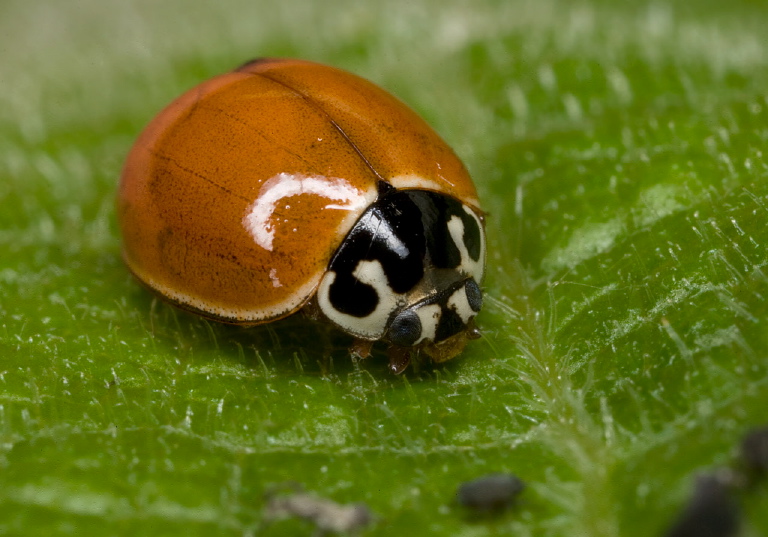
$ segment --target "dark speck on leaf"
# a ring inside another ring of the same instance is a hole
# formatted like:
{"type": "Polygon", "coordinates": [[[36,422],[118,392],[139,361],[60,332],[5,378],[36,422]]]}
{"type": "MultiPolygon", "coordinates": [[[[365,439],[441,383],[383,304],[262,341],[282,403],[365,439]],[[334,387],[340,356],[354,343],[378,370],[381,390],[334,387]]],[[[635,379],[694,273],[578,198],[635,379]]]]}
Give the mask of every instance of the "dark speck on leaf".
{"type": "Polygon", "coordinates": [[[755,479],[765,477],[768,472],[768,426],[757,429],[754,429],[745,436],[741,445],[741,456],[745,469],[753,475],[749,476],[755,479]]]}
{"type": "Polygon", "coordinates": [[[512,474],[493,473],[465,483],[459,486],[456,495],[459,504],[478,513],[489,513],[501,511],[511,506],[515,499],[523,490],[525,486],[522,480],[512,474]]]}
{"type": "Polygon", "coordinates": [[[739,509],[733,496],[732,476],[728,470],[712,474],[704,474],[697,477],[692,497],[669,529],[664,533],[664,537],[735,537],[739,530],[739,509]]]}

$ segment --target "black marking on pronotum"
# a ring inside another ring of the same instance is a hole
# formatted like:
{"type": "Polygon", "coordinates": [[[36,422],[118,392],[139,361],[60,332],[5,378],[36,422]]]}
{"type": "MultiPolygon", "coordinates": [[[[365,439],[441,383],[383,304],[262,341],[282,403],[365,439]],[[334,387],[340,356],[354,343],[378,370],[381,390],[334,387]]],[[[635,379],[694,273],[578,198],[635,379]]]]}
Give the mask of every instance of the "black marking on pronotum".
{"type": "Polygon", "coordinates": [[[405,191],[404,195],[419,207],[421,214],[421,224],[424,230],[429,230],[424,234],[431,263],[435,268],[455,269],[460,265],[461,261],[460,251],[454,242],[447,225],[453,215],[461,211],[461,204],[449,197],[421,191],[405,191]]]}
{"type": "Polygon", "coordinates": [[[477,220],[464,210],[462,210],[460,214],[463,223],[464,231],[462,239],[472,260],[476,262],[480,260],[482,244],[481,231],[477,220]]]}
{"type": "Polygon", "coordinates": [[[424,231],[421,227],[419,210],[416,205],[400,198],[396,193],[381,198],[367,209],[347,236],[329,265],[329,271],[335,273],[336,277],[329,290],[329,298],[334,308],[343,313],[358,317],[365,317],[374,311],[380,299],[372,287],[360,281],[354,274],[361,261],[378,261],[381,265],[390,288],[397,293],[404,293],[412,289],[424,276],[424,260],[425,256],[424,231]]]}
{"type": "Polygon", "coordinates": [[[346,314],[361,318],[370,315],[375,309],[378,303],[379,299],[377,292],[371,285],[361,282],[349,272],[337,272],[336,278],[329,289],[329,299],[336,309],[346,314]]]}
{"type": "Polygon", "coordinates": [[[334,256],[328,270],[336,274],[336,279],[330,287],[329,296],[331,303],[339,312],[358,317],[365,317],[374,311],[380,299],[371,286],[360,281],[354,274],[361,261],[378,261],[381,265],[390,288],[397,294],[408,293],[421,281],[427,269],[457,269],[461,263],[461,254],[448,228],[448,222],[455,216],[461,219],[464,229],[462,240],[471,256],[477,261],[481,254],[481,232],[475,219],[465,211],[461,203],[445,195],[426,191],[396,191],[381,187],[379,199],[368,208],[355,225],[334,256]]]}

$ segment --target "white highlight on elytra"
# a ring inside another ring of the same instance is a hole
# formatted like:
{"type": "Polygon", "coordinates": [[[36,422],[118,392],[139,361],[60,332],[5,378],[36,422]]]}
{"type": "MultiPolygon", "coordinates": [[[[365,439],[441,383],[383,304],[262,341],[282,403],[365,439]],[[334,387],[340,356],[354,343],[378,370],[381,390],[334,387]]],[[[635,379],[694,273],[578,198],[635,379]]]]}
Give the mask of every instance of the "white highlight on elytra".
{"type": "Polygon", "coordinates": [[[352,211],[363,211],[376,197],[375,189],[363,191],[353,186],[346,180],[341,178],[320,176],[308,176],[301,174],[280,173],[264,182],[255,200],[248,208],[242,223],[258,245],[268,251],[272,251],[275,234],[275,225],[272,220],[278,203],[283,199],[304,194],[319,196],[335,202],[327,204],[324,209],[352,211]]]}
{"type": "Polygon", "coordinates": [[[460,217],[452,216],[447,225],[450,234],[455,244],[459,250],[461,258],[461,267],[478,282],[482,282],[485,266],[485,235],[481,223],[479,219],[469,207],[463,206],[464,211],[477,221],[476,222],[480,231],[480,254],[477,261],[473,260],[469,254],[463,238],[464,230],[464,226],[460,217]]]}
{"type": "Polygon", "coordinates": [[[329,290],[336,278],[336,273],[332,271],[327,272],[320,283],[317,294],[318,303],[321,309],[330,320],[355,336],[368,339],[380,339],[384,334],[389,317],[399,306],[398,299],[399,295],[393,292],[389,286],[387,277],[380,262],[376,260],[361,260],[352,274],[361,283],[372,286],[378,295],[378,302],[373,312],[367,316],[362,318],[346,314],[337,310],[331,303],[329,297],[329,290]]]}

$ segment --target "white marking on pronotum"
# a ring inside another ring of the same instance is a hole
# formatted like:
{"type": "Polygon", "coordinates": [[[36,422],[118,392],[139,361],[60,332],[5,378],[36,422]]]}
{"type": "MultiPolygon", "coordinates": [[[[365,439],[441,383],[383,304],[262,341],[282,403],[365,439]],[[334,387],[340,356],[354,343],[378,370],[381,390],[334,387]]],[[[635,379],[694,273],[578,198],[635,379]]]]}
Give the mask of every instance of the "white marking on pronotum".
{"type": "Polygon", "coordinates": [[[333,322],[352,334],[362,338],[377,339],[383,337],[390,315],[400,306],[401,296],[393,291],[389,286],[387,278],[381,263],[376,260],[361,260],[352,274],[362,283],[372,286],[376,292],[378,300],[374,311],[364,317],[358,317],[338,311],[331,303],[329,297],[329,290],[336,277],[336,273],[332,271],[327,272],[321,282],[317,292],[318,304],[325,315],[333,322]]]}
{"type": "MultiPolygon", "coordinates": [[[[279,202],[283,199],[304,194],[316,195],[334,202],[326,205],[324,209],[358,212],[366,208],[376,197],[375,189],[363,191],[353,186],[346,180],[341,178],[320,176],[308,176],[301,174],[280,173],[265,181],[256,198],[249,206],[242,221],[243,225],[258,245],[268,251],[272,251],[276,225],[273,221],[273,214],[279,202]]],[[[354,220],[359,215],[355,213],[354,220]]]]}
{"type": "Polygon", "coordinates": [[[485,266],[485,238],[484,231],[478,217],[467,206],[463,206],[464,211],[471,216],[476,222],[480,231],[480,254],[477,261],[473,260],[470,256],[466,245],[463,238],[464,232],[464,226],[460,217],[452,216],[447,225],[450,234],[455,244],[459,250],[461,258],[461,267],[478,282],[482,282],[485,266]]]}

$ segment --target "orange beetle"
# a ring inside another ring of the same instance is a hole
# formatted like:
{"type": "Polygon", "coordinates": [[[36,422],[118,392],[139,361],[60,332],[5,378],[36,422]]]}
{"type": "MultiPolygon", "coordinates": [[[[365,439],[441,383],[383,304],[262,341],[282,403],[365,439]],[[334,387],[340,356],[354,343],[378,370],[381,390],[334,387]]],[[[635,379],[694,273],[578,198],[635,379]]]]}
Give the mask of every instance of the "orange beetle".
{"type": "Polygon", "coordinates": [[[462,163],[440,137],[408,107],[376,85],[345,71],[307,61],[261,58],[193,88],[174,101],[146,127],[129,154],[120,182],[118,208],[125,262],[138,279],[171,303],[217,321],[250,325],[277,320],[304,308],[317,318],[324,318],[354,337],[359,354],[366,356],[373,341],[389,342],[391,370],[404,371],[413,350],[423,350],[437,362],[454,357],[477,332],[473,321],[483,302],[479,287],[485,270],[485,238],[483,218],[474,185],[462,163]]]}

